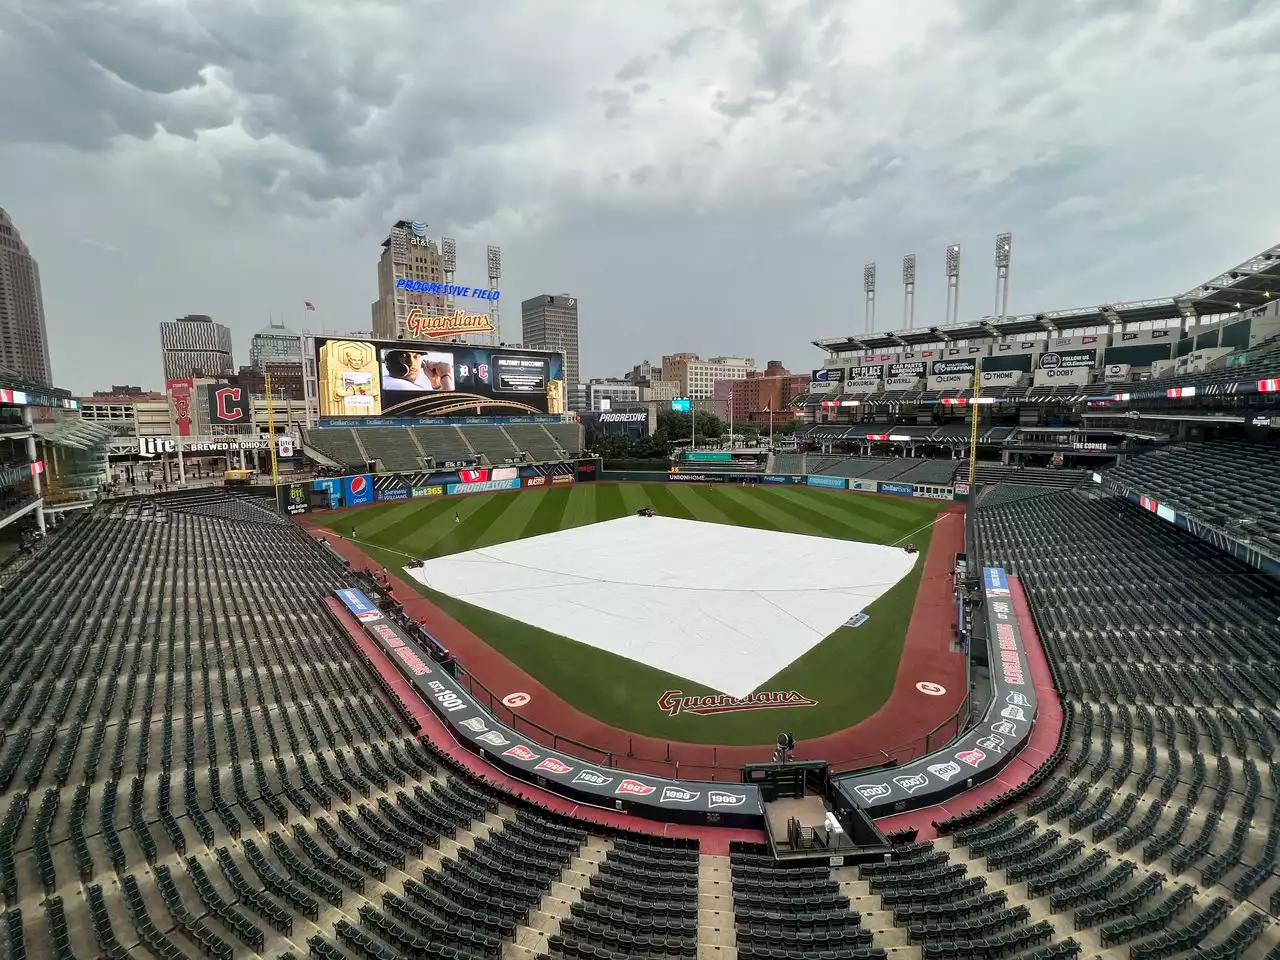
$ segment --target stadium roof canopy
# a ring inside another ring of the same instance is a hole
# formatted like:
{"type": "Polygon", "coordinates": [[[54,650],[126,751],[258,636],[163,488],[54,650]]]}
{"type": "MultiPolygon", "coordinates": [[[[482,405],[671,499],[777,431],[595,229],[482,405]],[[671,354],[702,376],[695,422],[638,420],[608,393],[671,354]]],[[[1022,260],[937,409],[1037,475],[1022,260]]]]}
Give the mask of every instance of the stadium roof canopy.
{"type": "Polygon", "coordinates": [[[972,322],[813,340],[814,345],[828,352],[861,350],[886,351],[939,342],[1048,333],[1065,335],[1071,331],[1106,325],[1123,325],[1220,315],[1262,305],[1280,295],[1280,247],[1278,243],[1230,270],[1178,296],[1094,306],[999,318],[990,316],[972,322]]]}

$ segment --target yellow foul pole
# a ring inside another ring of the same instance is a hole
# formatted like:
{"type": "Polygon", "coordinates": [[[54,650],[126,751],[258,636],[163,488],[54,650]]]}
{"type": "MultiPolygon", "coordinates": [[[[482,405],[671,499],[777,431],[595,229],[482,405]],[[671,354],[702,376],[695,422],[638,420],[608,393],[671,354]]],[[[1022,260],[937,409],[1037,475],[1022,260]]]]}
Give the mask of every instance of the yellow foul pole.
{"type": "Polygon", "coordinates": [[[279,470],[275,427],[274,420],[274,399],[272,391],[271,376],[268,371],[264,378],[264,390],[267,400],[267,419],[269,442],[269,450],[272,482],[273,488],[279,486],[279,470]]]}
{"type": "Polygon", "coordinates": [[[969,496],[972,498],[976,496],[975,482],[979,415],[978,399],[980,394],[981,374],[981,358],[976,358],[973,376],[972,393],[969,405],[971,422],[969,457],[970,462],[968,475],[969,489],[969,496]]]}

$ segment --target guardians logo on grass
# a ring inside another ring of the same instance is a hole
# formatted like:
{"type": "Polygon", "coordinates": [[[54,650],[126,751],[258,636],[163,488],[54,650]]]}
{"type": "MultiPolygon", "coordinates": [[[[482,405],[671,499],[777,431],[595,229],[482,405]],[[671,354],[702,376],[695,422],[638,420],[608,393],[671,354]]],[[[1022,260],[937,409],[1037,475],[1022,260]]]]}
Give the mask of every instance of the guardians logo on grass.
{"type": "Polygon", "coordinates": [[[768,709],[815,706],[819,702],[794,691],[758,691],[740,699],[728,695],[688,696],[678,689],[664,692],[657,702],[658,707],[672,717],[685,713],[702,716],[768,709]]]}

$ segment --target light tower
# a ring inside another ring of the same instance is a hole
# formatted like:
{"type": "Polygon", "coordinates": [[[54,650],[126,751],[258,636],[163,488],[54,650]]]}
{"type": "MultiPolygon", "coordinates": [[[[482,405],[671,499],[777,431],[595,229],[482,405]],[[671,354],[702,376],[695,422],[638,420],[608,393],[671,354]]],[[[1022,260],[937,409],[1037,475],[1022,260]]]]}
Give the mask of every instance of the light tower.
{"type": "Polygon", "coordinates": [[[489,287],[491,298],[489,302],[489,318],[493,328],[492,337],[495,345],[502,343],[498,294],[502,263],[501,249],[497,246],[487,246],[487,260],[489,287]]]}
{"type": "Polygon", "coordinates": [[[996,236],[995,262],[996,270],[996,280],[995,309],[992,314],[1002,321],[1007,316],[1008,306],[1010,266],[1011,260],[1011,232],[1003,232],[996,236]]]}
{"type": "Polygon", "coordinates": [[[865,329],[868,334],[874,331],[875,313],[876,263],[867,263],[864,267],[865,329]]]}
{"type": "Polygon", "coordinates": [[[914,323],[915,290],[916,270],[916,255],[911,254],[903,256],[902,263],[902,278],[904,290],[903,311],[903,326],[909,330],[913,329],[914,323]]]}
{"type": "Polygon", "coordinates": [[[951,244],[946,247],[945,260],[945,269],[947,285],[946,312],[945,325],[951,325],[958,322],[960,276],[960,244],[951,244]]]}
{"type": "MultiPolygon", "coordinates": [[[[444,283],[451,287],[455,282],[457,262],[457,246],[456,239],[442,236],[441,243],[441,249],[442,271],[444,283]]],[[[455,311],[455,299],[452,293],[446,294],[444,312],[446,316],[452,316],[455,311]]]]}

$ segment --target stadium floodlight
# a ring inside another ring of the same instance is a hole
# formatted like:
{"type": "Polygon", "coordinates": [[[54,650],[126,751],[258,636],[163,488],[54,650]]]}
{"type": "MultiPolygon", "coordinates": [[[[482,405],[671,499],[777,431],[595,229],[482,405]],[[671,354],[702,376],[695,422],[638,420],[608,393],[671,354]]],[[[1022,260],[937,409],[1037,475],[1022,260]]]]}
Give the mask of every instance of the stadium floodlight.
{"type": "Polygon", "coordinates": [[[874,331],[875,321],[875,297],[876,275],[876,265],[875,262],[864,265],[865,327],[868,333],[874,331]]]}
{"type": "Polygon", "coordinates": [[[441,242],[442,258],[442,268],[445,272],[456,273],[457,261],[457,244],[456,239],[448,237],[443,237],[441,242]]]}
{"type": "Polygon", "coordinates": [[[869,263],[864,266],[864,292],[871,293],[875,291],[876,283],[876,263],[869,263]]]}
{"type": "Polygon", "coordinates": [[[960,244],[951,244],[946,247],[945,258],[945,265],[947,284],[947,292],[945,325],[950,326],[958,322],[960,265],[960,244]]]}
{"type": "Polygon", "coordinates": [[[1103,304],[1098,307],[1099,312],[1107,322],[1113,325],[1117,325],[1122,322],[1120,317],[1113,306],[1109,304],[1103,304]]]}
{"type": "Polygon", "coordinates": [[[916,257],[914,254],[906,255],[902,258],[902,280],[904,284],[914,284],[916,271],[916,257]]]}
{"type": "Polygon", "coordinates": [[[998,267],[1009,267],[1011,259],[1011,233],[1005,232],[996,235],[996,242],[995,265],[998,267]]]}
{"type": "Polygon", "coordinates": [[[492,280],[501,278],[502,259],[500,246],[488,246],[487,251],[488,278],[492,280]]]}

